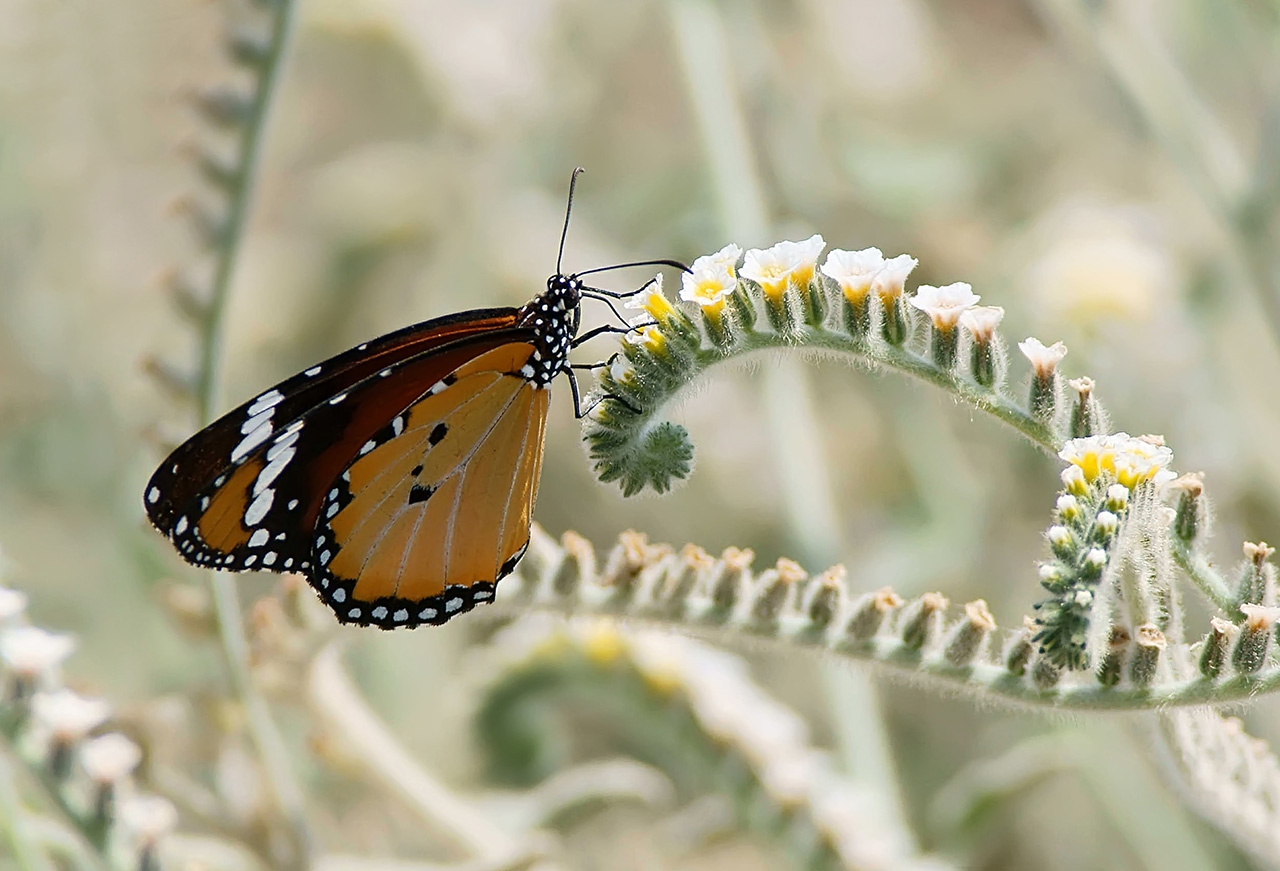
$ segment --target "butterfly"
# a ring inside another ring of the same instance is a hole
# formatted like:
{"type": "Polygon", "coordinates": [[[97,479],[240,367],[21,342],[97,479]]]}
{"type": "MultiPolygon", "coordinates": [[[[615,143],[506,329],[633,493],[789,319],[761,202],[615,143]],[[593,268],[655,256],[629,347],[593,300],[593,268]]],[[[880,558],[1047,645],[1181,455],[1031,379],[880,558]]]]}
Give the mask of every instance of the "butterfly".
{"type": "Polygon", "coordinates": [[[213,569],[303,573],[340,622],[389,629],[442,623],[494,598],[497,583],[514,569],[528,547],[532,512],[539,485],[551,384],[560,374],[569,374],[577,416],[583,414],[568,351],[601,332],[623,330],[605,325],[578,336],[583,297],[608,301],[630,296],[587,286],[583,275],[644,264],[688,268],[673,260],[642,261],[565,275],[560,268],[579,168],[573,173],[556,271],[540,294],[520,308],[475,309],[424,321],[372,340],[315,365],[267,389],[192,436],[159,464],[142,497],[149,519],[188,563],[213,569]]]}

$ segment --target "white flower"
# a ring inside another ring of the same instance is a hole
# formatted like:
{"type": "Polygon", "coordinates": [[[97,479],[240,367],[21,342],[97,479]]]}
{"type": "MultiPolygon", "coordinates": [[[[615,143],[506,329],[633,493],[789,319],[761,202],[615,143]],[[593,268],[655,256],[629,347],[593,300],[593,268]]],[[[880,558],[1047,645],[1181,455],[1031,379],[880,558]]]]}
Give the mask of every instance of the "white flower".
{"type": "Polygon", "coordinates": [[[663,291],[663,276],[659,273],[647,287],[633,296],[624,304],[625,308],[642,310],[660,324],[664,324],[679,315],[678,311],[666,297],[663,291]]]}
{"type": "Polygon", "coordinates": [[[1060,341],[1046,347],[1038,338],[1030,337],[1024,341],[1019,343],[1019,347],[1022,352],[1031,363],[1038,378],[1045,379],[1053,375],[1058,365],[1067,354],[1067,349],[1064,343],[1060,341]]]}
{"type": "Polygon", "coordinates": [[[56,668],[75,648],[75,642],[70,636],[54,634],[37,627],[27,626],[16,626],[3,631],[0,635],[0,659],[13,671],[22,677],[29,678],[44,675],[56,668]]]}
{"type": "Polygon", "coordinates": [[[682,275],[681,299],[698,304],[710,313],[717,313],[724,307],[724,299],[737,288],[736,263],[742,251],[737,245],[731,244],[714,254],[701,256],[691,265],[691,271],[682,275]]]}
{"type": "Polygon", "coordinates": [[[635,370],[626,360],[623,356],[617,355],[609,365],[609,371],[610,375],[615,382],[619,384],[629,384],[635,379],[635,370]]]}
{"type": "Polygon", "coordinates": [[[1245,627],[1252,632],[1262,632],[1267,631],[1280,620],[1280,607],[1269,606],[1250,603],[1246,603],[1239,606],[1240,611],[1245,615],[1245,627]]]}
{"type": "Polygon", "coordinates": [[[909,300],[911,305],[929,315],[935,329],[948,332],[955,327],[963,313],[978,303],[980,297],[972,292],[971,284],[962,282],[958,282],[939,287],[927,285],[919,286],[915,294],[909,300]]]}
{"type": "Polygon", "coordinates": [[[960,317],[960,322],[971,334],[977,343],[985,343],[990,341],[1003,318],[1005,311],[1001,306],[974,306],[964,311],[960,317]]]}
{"type": "Polygon", "coordinates": [[[128,775],[139,764],[141,757],[141,751],[135,743],[120,733],[110,733],[87,741],[80,749],[80,761],[83,768],[91,779],[100,783],[113,783],[128,775]]]}
{"type": "Polygon", "coordinates": [[[846,298],[853,304],[861,303],[869,291],[873,280],[885,263],[881,250],[872,246],[858,251],[835,249],[829,252],[820,272],[836,281],[846,298]]]}
{"type": "Polygon", "coordinates": [[[157,796],[136,796],[130,798],[121,804],[119,815],[121,826],[140,841],[147,844],[153,843],[174,829],[178,820],[177,812],[169,801],[157,796]]]}
{"type": "Polygon", "coordinates": [[[802,289],[807,287],[813,276],[819,255],[825,246],[825,241],[820,234],[803,241],[782,241],[767,249],[750,249],[746,253],[741,275],[760,284],[766,296],[773,300],[778,301],[791,283],[802,289]]]}
{"type": "Polygon", "coordinates": [[[8,623],[25,611],[27,603],[27,597],[24,593],[0,586],[0,624],[8,623]]]}
{"type": "Polygon", "coordinates": [[[628,343],[655,353],[661,353],[666,349],[667,341],[665,336],[657,325],[647,321],[647,315],[642,315],[629,322],[634,329],[625,335],[625,339],[628,343]]]}
{"type": "Polygon", "coordinates": [[[1133,437],[1123,433],[1067,440],[1059,453],[1060,458],[1071,464],[1068,469],[1078,469],[1082,480],[1090,482],[1105,474],[1112,478],[1125,488],[1130,489],[1142,482],[1161,484],[1176,477],[1168,468],[1173,458],[1172,451],[1157,437],[1133,437]]]}
{"type": "Polygon", "coordinates": [[[742,257],[742,249],[734,243],[730,243],[715,253],[702,256],[693,261],[690,268],[695,273],[701,270],[712,272],[726,272],[732,277],[736,277],[737,262],[742,257]]]}
{"type": "Polygon", "coordinates": [[[903,254],[886,260],[881,268],[872,281],[871,289],[878,295],[883,302],[891,301],[901,296],[908,276],[914,269],[918,263],[916,259],[908,255],[903,254]]]}
{"type": "Polygon", "coordinates": [[[105,701],[97,699],[86,699],[70,690],[62,689],[57,691],[36,693],[32,701],[32,708],[35,718],[45,726],[57,740],[64,742],[78,741],[104,722],[110,714],[110,707],[105,701]]]}

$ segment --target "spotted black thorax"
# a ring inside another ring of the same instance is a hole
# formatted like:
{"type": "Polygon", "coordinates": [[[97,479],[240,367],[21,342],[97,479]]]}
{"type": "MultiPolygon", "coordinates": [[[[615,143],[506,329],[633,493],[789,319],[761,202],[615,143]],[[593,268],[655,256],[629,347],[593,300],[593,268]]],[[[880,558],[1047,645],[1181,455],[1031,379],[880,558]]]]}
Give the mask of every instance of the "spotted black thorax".
{"type": "Polygon", "coordinates": [[[576,276],[557,274],[547,279],[547,290],[519,309],[517,324],[533,329],[535,350],[520,374],[536,387],[545,388],[565,369],[568,354],[579,327],[582,283],[576,276]]]}

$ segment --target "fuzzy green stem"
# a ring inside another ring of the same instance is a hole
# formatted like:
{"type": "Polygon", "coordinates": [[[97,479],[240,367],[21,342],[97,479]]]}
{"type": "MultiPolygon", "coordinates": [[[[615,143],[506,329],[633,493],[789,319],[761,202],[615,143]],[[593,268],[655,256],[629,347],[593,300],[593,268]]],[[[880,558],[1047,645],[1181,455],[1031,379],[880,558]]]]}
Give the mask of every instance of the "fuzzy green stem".
{"type": "MultiPolygon", "coordinates": [[[[226,311],[239,254],[249,218],[271,106],[278,87],[295,20],[294,0],[279,0],[271,5],[270,38],[265,50],[250,111],[247,117],[236,163],[239,171],[238,182],[229,193],[229,211],[217,261],[207,315],[200,338],[201,350],[195,393],[201,424],[207,424],[216,418],[219,407],[218,389],[221,375],[226,311]]],[[[224,658],[234,692],[245,707],[248,729],[259,754],[276,803],[292,828],[297,863],[301,867],[309,850],[304,817],[303,795],[293,773],[286,746],[249,672],[249,655],[235,577],[215,571],[209,577],[224,658]]]]}
{"type": "Polygon", "coordinates": [[[1171,536],[1170,541],[1173,559],[1186,573],[1188,577],[1212,603],[1227,613],[1232,613],[1236,606],[1235,597],[1227,582],[1212,566],[1204,554],[1176,536],[1171,536]]]}

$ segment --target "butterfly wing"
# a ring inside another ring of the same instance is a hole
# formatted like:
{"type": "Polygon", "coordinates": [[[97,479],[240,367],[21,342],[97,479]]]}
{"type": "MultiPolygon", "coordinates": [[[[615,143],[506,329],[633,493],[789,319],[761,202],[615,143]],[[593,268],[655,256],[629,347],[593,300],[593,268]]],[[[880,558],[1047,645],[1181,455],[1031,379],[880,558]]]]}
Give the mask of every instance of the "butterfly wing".
{"type": "Polygon", "coordinates": [[[341,621],[392,628],[441,623],[493,597],[496,583],[513,569],[528,545],[531,514],[539,483],[549,391],[536,388],[521,372],[536,349],[529,341],[512,341],[483,352],[452,372],[449,383],[422,396],[366,443],[329,489],[315,529],[313,582],[341,621]]]}
{"type": "Polygon", "coordinates": [[[514,327],[517,309],[499,308],[464,312],[422,322],[385,335],[322,362],[278,384],[218,419],[175,449],[153,474],[144,493],[144,504],[150,521],[167,535],[181,515],[188,515],[188,525],[200,492],[213,481],[241,464],[271,436],[319,404],[394,364],[452,342],[472,336],[514,327]]]}
{"type": "MultiPolygon", "coordinates": [[[[525,336],[525,330],[498,328],[451,341],[447,332],[445,343],[413,342],[419,352],[388,363],[392,351],[384,351],[373,373],[334,392],[313,393],[314,403],[290,421],[284,413],[277,428],[269,417],[249,429],[248,420],[235,429],[240,439],[222,460],[212,465],[213,478],[195,490],[167,527],[159,526],[184,558],[197,565],[234,570],[257,568],[304,571],[310,568],[311,539],[316,517],[330,484],[370,438],[432,386],[446,381],[454,369],[491,349],[525,336]]],[[[221,421],[204,432],[217,439],[226,430],[221,421]]],[[[197,444],[188,455],[202,457],[210,448],[197,444]]],[[[372,367],[358,363],[345,369],[367,371],[372,367]]],[[[234,412],[222,421],[242,419],[243,413],[234,412]]],[[[187,444],[206,438],[201,432],[187,444]]]]}

